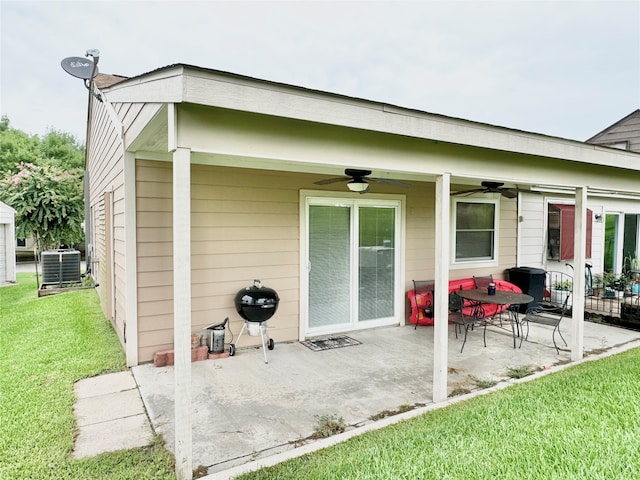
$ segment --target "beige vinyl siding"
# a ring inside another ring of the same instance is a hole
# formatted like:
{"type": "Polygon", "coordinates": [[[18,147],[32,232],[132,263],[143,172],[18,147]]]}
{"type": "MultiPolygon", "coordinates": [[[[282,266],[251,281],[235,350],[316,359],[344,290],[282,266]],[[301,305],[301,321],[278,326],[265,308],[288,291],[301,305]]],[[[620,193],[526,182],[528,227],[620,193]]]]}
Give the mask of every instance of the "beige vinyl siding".
{"type": "Polygon", "coordinates": [[[152,360],[154,351],[173,348],[173,276],[171,263],[173,246],[172,235],[172,164],[168,163],[136,160],[136,230],[137,244],[138,347],[139,361],[143,362],[152,360]]]}
{"type": "Polygon", "coordinates": [[[405,276],[406,280],[405,291],[413,288],[412,280],[430,280],[434,279],[435,247],[435,186],[430,184],[413,184],[412,188],[407,192],[406,203],[406,263],[405,276]]]}
{"type": "MultiPolygon", "coordinates": [[[[435,190],[432,185],[424,184],[415,184],[414,189],[407,194],[406,243],[406,289],[412,288],[412,280],[432,280],[434,276],[435,236],[435,190]]],[[[502,199],[500,203],[499,248],[498,266],[478,268],[474,266],[467,268],[457,268],[450,271],[450,278],[455,279],[488,274],[492,274],[495,278],[503,278],[505,274],[504,270],[514,266],[516,262],[517,242],[516,236],[517,228],[517,200],[502,199]]]]}
{"type": "MultiPolygon", "coordinates": [[[[299,190],[311,188],[318,176],[304,174],[199,165],[192,165],[192,325],[194,332],[210,324],[219,322],[229,316],[232,332],[237,338],[243,322],[235,310],[233,300],[238,290],[251,285],[255,278],[278,292],[281,300],[277,313],[269,322],[270,334],[276,342],[297,340],[299,335],[299,245],[299,190]]],[[[155,351],[172,348],[173,335],[172,212],[172,166],[170,162],[136,160],[137,237],[139,353],[141,362],[150,361],[155,351]]],[[[434,261],[435,187],[428,183],[413,183],[413,188],[400,191],[378,185],[375,190],[406,194],[406,291],[411,287],[411,279],[433,279],[434,261]]],[[[452,270],[451,279],[486,273],[502,278],[504,269],[515,266],[516,200],[502,200],[501,206],[500,241],[501,254],[499,268],[452,270]]],[[[259,343],[259,337],[243,336],[239,347],[259,343]]],[[[326,186],[325,190],[341,190],[342,184],[326,186]]]]}
{"type": "Polygon", "coordinates": [[[121,342],[125,342],[125,324],[124,309],[125,289],[122,273],[124,269],[124,225],[123,192],[123,153],[117,127],[108,113],[104,104],[99,102],[93,102],[93,117],[88,168],[90,172],[90,202],[93,213],[93,236],[94,258],[93,273],[98,284],[97,290],[103,310],[108,319],[112,322],[121,342]],[[104,197],[104,192],[111,192],[111,231],[113,251],[111,269],[107,268],[107,260],[106,249],[112,247],[106,244],[107,239],[104,197]],[[106,291],[110,285],[113,291],[106,291]],[[107,279],[108,274],[112,279],[107,279]]]}
{"type": "MultiPolygon", "coordinates": [[[[269,323],[271,336],[277,341],[295,340],[298,336],[299,291],[299,225],[298,190],[304,185],[297,180],[295,174],[193,165],[192,171],[192,324],[195,331],[229,317],[231,330],[237,337],[244,322],[235,311],[233,300],[238,290],[251,285],[254,279],[261,279],[265,285],[275,289],[281,298],[277,313],[269,323]]],[[[138,160],[136,164],[137,194],[138,281],[140,361],[150,361],[155,351],[172,347],[173,280],[172,269],[172,179],[170,163],[138,160]]],[[[260,339],[244,335],[239,346],[254,344],[260,339]]]]}
{"type": "Polygon", "coordinates": [[[627,142],[627,149],[631,151],[640,152],[640,110],[637,110],[626,117],[597,135],[588,140],[587,142],[607,146],[619,144],[623,142],[627,142]]]}
{"type": "MultiPolygon", "coordinates": [[[[503,198],[500,203],[500,207],[499,258],[498,257],[499,264],[498,271],[489,271],[484,273],[492,273],[494,277],[506,279],[505,270],[516,266],[517,254],[517,231],[518,227],[517,208],[517,199],[505,199],[503,198]]],[[[478,275],[478,273],[473,274],[478,275]]]]}
{"type": "Polygon", "coordinates": [[[110,115],[104,102],[94,102],[88,168],[90,172],[90,185],[93,226],[94,263],[93,268],[102,307],[107,317],[112,323],[123,345],[126,340],[126,310],[125,249],[126,245],[124,211],[124,154],[121,134],[127,135],[139,117],[147,118],[157,111],[158,105],[138,104],[112,104],[113,113],[110,115]],[[111,243],[107,246],[106,241],[109,236],[105,230],[109,222],[105,217],[104,193],[109,191],[111,199],[111,243]],[[106,254],[107,248],[113,248],[110,258],[111,264],[109,268],[106,264],[108,258],[106,254]]]}

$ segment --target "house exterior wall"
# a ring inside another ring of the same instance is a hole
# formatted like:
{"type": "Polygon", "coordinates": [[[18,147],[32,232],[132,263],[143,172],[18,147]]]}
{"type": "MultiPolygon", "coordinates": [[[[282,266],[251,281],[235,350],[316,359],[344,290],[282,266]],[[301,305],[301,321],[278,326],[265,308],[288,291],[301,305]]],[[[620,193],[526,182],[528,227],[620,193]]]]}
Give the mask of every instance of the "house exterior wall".
{"type": "MultiPolygon", "coordinates": [[[[192,323],[194,332],[229,317],[231,330],[237,337],[243,322],[234,309],[233,299],[237,291],[252,284],[253,279],[261,279],[263,284],[276,290],[281,299],[276,315],[269,325],[274,328],[272,335],[279,341],[297,339],[298,333],[299,239],[298,190],[300,186],[294,174],[262,171],[258,174],[242,169],[221,168],[193,165],[192,170],[192,323]]],[[[157,349],[172,348],[173,335],[172,212],[172,163],[138,160],[136,164],[138,263],[138,297],[139,353],[140,361],[149,361],[157,349]]],[[[254,339],[245,336],[243,343],[254,339]]]]}
{"type": "MultiPolygon", "coordinates": [[[[543,268],[547,270],[571,272],[565,261],[560,262],[547,259],[547,204],[552,203],[564,203],[573,204],[576,198],[570,196],[555,194],[542,195],[522,194],[520,212],[523,220],[520,224],[519,253],[519,265],[523,266],[543,268]]],[[[590,197],[587,202],[587,208],[593,212],[592,225],[592,256],[587,259],[592,265],[592,272],[597,273],[604,271],[604,253],[605,231],[604,216],[608,213],[633,214],[640,215],[640,202],[628,199],[597,197],[590,197]],[[596,214],[602,217],[596,220],[596,214]]]]}
{"type": "Polygon", "coordinates": [[[116,104],[112,105],[94,101],[90,151],[87,167],[89,174],[90,201],[92,222],[92,238],[86,240],[92,250],[92,274],[98,285],[97,290],[105,316],[111,321],[123,346],[126,341],[126,324],[125,305],[126,299],[125,256],[124,185],[124,154],[122,137],[127,131],[127,127],[134,119],[143,105],[116,104]]]}
{"type": "Polygon", "coordinates": [[[93,101],[88,162],[91,220],[92,238],[85,240],[92,253],[92,262],[90,266],[103,311],[114,327],[123,346],[127,340],[126,228],[125,221],[125,154],[124,145],[133,141],[140,131],[140,123],[144,124],[157,113],[161,107],[156,104],[134,103],[109,103],[107,96],[103,94],[103,102],[93,101]]]}
{"type": "MultiPolygon", "coordinates": [[[[192,165],[192,324],[194,333],[229,316],[231,332],[237,337],[243,324],[232,303],[238,290],[251,285],[255,278],[278,292],[281,300],[277,313],[269,323],[271,336],[277,341],[293,341],[299,338],[300,284],[299,189],[308,189],[318,177],[306,174],[199,165],[192,165]]],[[[143,362],[151,360],[155,351],[172,347],[173,338],[172,209],[172,163],[137,159],[136,163],[138,299],[139,360],[143,362]]],[[[434,278],[434,251],[435,197],[433,184],[415,182],[410,190],[376,187],[395,194],[407,194],[406,232],[405,290],[412,288],[411,279],[434,278]]],[[[515,265],[516,202],[512,200],[501,201],[500,226],[500,255],[498,268],[462,268],[451,272],[451,279],[491,273],[500,278],[504,270],[515,265]]],[[[240,346],[258,343],[259,338],[244,335],[240,346]]],[[[332,186],[333,190],[341,191],[342,187],[332,186]]]]}
{"type": "Polygon", "coordinates": [[[26,257],[27,255],[33,258],[33,253],[35,246],[35,239],[30,236],[22,240],[24,241],[24,245],[18,245],[18,240],[16,237],[16,245],[15,249],[17,254],[24,253],[26,257]]]}
{"type": "MultiPolygon", "coordinates": [[[[106,219],[99,195],[92,199],[95,218],[104,226],[96,231],[96,248],[107,251],[108,232],[113,244],[112,271],[101,265],[101,274],[112,281],[113,299],[111,307],[103,293],[105,310],[112,309],[115,326],[124,342],[125,321],[123,303],[135,321],[140,362],[150,360],[155,350],[172,347],[173,272],[171,152],[176,148],[190,150],[192,169],[192,306],[194,330],[229,317],[236,335],[242,324],[231,304],[234,294],[257,278],[285,295],[274,323],[282,330],[276,340],[297,339],[300,274],[298,190],[312,188],[319,175],[334,175],[348,166],[366,168],[387,177],[414,183],[414,189],[406,193],[406,244],[405,287],[409,289],[412,279],[434,278],[435,179],[445,174],[451,181],[477,185],[480,179],[495,179],[515,185],[539,185],[570,189],[586,185],[593,189],[636,192],[638,183],[637,154],[422,113],[390,106],[179,66],[106,88],[106,98],[114,102],[112,109],[97,106],[94,124],[102,162],[95,162],[97,191],[109,193],[113,218],[106,219]],[[126,225],[135,226],[136,241],[123,246],[126,238],[123,233],[123,183],[130,188],[135,155],[136,222],[129,208],[126,225]],[[132,264],[125,273],[122,258],[135,242],[136,277],[132,278],[132,264]],[[137,302],[124,296],[126,272],[136,285],[137,302]],[[124,170],[123,150],[128,159],[124,170]]],[[[456,266],[449,271],[452,279],[485,274],[504,276],[504,269],[515,266],[522,249],[517,248],[519,219],[517,200],[500,200],[499,260],[489,267],[456,266]]],[[[405,194],[403,190],[382,188],[382,192],[405,194]]],[[[107,256],[96,256],[104,265],[107,256]]],[[[324,190],[340,190],[333,184],[324,190]]]]}
{"type": "Polygon", "coordinates": [[[114,272],[121,268],[123,229],[123,152],[118,128],[110,118],[104,103],[94,102],[90,149],[87,167],[89,174],[90,201],[92,221],[92,238],[86,240],[93,252],[91,269],[95,280],[98,285],[97,290],[104,313],[112,323],[123,345],[125,320],[119,307],[123,302],[124,290],[116,286],[122,284],[114,272]]]}
{"type": "MultiPolygon", "coordinates": [[[[418,189],[414,188],[407,194],[406,243],[406,290],[413,288],[412,280],[432,280],[434,276],[434,257],[435,199],[434,184],[420,184],[418,189]]],[[[500,203],[499,244],[499,254],[497,265],[488,267],[475,267],[471,264],[452,266],[449,275],[451,279],[467,278],[473,276],[482,276],[491,274],[496,278],[506,278],[505,270],[515,266],[517,247],[516,237],[517,227],[517,206],[516,201],[503,199],[500,203]]]]}

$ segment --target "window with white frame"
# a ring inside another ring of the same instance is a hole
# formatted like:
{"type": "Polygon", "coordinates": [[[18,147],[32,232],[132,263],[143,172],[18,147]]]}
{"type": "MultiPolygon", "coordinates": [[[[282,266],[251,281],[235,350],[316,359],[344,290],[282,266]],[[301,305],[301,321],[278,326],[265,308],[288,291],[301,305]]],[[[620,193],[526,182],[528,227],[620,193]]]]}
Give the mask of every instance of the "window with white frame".
{"type": "Polygon", "coordinates": [[[452,208],[452,250],[454,263],[479,262],[496,261],[497,251],[499,200],[490,198],[454,198],[452,208]]]}

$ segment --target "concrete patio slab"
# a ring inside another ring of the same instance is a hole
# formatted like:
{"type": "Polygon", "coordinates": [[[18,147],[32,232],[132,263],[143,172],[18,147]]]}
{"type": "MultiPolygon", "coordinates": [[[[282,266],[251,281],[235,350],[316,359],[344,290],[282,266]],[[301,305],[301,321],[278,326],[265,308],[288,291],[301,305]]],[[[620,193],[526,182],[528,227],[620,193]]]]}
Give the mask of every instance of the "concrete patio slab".
{"type": "MultiPolygon", "coordinates": [[[[356,430],[373,423],[372,418],[386,411],[396,411],[402,408],[432,404],[433,328],[407,326],[358,331],[347,334],[362,344],[331,350],[314,352],[297,342],[276,344],[275,350],[269,353],[269,364],[264,364],[262,352],[258,348],[239,349],[235,357],[192,363],[193,466],[207,466],[210,474],[285,452],[309,443],[320,415],[342,417],[349,428],[356,430]]],[[[461,338],[456,339],[452,325],[449,332],[449,392],[477,391],[474,379],[507,381],[509,367],[529,365],[540,370],[570,362],[570,351],[566,348],[557,354],[551,339],[551,328],[532,324],[529,340],[514,350],[511,331],[489,326],[487,333],[487,347],[483,347],[482,330],[471,331],[464,351],[460,354],[461,338]]],[[[154,368],[151,364],[132,368],[150,418],[157,432],[163,435],[170,451],[174,449],[173,398],[173,367],[154,368]]],[[[640,332],[586,322],[584,352],[596,352],[640,340],[640,332]]],[[[571,343],[571,319],[562,323],[563,336],[571,343]]],[[[277,340],[277,327],[269,335],[277,340]]]]}

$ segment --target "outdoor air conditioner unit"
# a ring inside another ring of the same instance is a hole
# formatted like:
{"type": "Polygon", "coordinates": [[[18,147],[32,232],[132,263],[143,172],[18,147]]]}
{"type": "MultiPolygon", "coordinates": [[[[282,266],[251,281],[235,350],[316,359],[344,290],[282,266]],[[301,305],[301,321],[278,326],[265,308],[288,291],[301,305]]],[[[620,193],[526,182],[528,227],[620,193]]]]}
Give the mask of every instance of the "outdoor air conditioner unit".
{"type": "Polygon", "coordinates": [[[80,283],[81,279],[80,272],[80,251],[71,249],[59,249],[57,250],[50,250],[42,252],[42,284],[80,283]]]}

